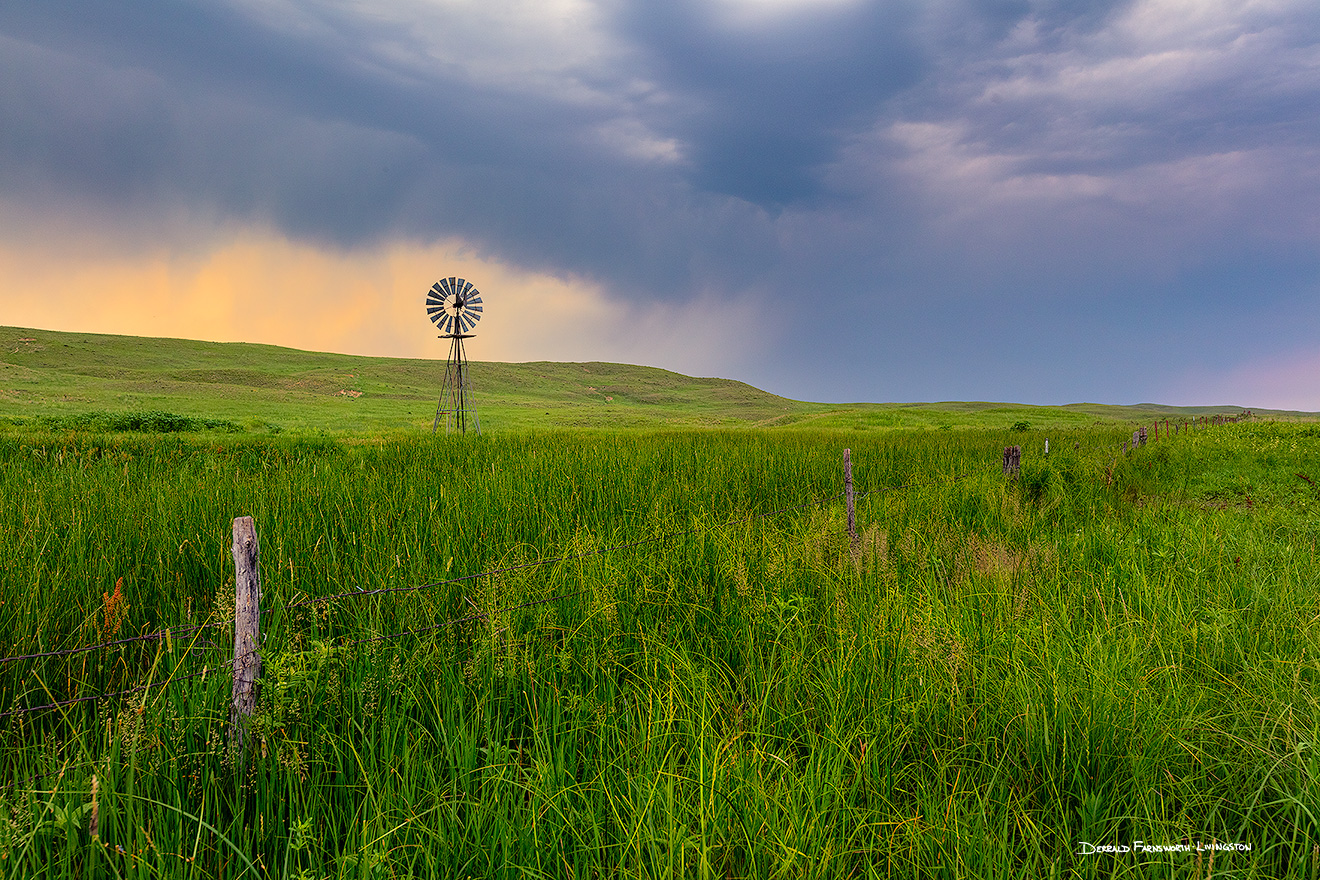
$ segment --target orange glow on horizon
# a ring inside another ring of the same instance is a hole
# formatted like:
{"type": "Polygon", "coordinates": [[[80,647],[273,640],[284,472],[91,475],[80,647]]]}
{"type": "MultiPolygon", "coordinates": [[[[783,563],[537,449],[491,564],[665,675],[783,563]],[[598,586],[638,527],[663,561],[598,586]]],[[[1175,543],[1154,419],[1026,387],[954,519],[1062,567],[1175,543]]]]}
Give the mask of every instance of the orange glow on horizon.
{"type": "Polygon", "coordinates": [[[0,324],[51,330],[270,344],[307,350],[390,357],[444,359],[449,349],[424,313],[425,294],[437,279],[454,274],[472,281],[482,292],[487,309],[467,348],[472,361],[611,361],[665,367],[691,375],[729,375],[743,356],[771,337],[753,297],[718,300],[708,297],[679,302],[631,302],[615,296],[591,281],[523,270],[479,254],[459,239],[428,244],[390,243],[371,250],[341,251],[293,241],[279,235],[246,231],[202,249],[123,255],[108,252],[102,241],[80,248],[71,237],[50,236],[26,247],[0,239],[0,324]]]}
{"type": "Polygon", "coordinates": [[[274,344],[308,350],[395,357],[444,358],[448,353],[422,308],[427,289],[441,276],[458,275],[476,283],[491,307],[468,348],[472,359],[503,360],[571,358],[574,347],[590,346],[589,336],[620,319],[625,308],[609,301],[597,287],[517,270],[478,257],[460,241],[425,246],[391,245],[373,251],[344,253],[325,250],[279,237],[245,234],[196,257],[165,254],[131,258],[41,253],[0,246],[0,303],[4,324],[55,330],[274,344]]]}

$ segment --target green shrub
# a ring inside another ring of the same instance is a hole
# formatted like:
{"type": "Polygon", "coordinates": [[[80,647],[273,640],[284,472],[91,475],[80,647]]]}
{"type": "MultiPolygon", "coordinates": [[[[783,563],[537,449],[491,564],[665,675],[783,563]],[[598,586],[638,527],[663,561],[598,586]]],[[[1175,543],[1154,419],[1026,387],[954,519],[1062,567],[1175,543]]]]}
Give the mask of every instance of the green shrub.
{"type": "Polygon", "coordinates": [[[43,416],[36,421],[43,427],[60,431],[167,433],[210,431],[238,432],[243,429],[235,422],[228,420],[191,417],[159,411],[149,411],[137,413],[113,413],[91,412],[65,416],[43,416]]]}

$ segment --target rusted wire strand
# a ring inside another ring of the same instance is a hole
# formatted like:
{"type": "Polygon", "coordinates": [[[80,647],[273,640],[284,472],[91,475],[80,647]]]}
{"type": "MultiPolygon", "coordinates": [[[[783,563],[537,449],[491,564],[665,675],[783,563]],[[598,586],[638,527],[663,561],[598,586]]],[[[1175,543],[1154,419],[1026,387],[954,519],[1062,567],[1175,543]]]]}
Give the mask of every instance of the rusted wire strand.
{"type": "Polygon", "coordinates": [[[855,495],[855,500],[861,500],[872,494],[881,494],[915,488],[926,488],[936,486],[949,485],[970,477],[973,473],[967,472],[948,479],[918,483],[909,483],[896,486],[876,488],[855,495]]]}
{"type": "MultiPolygon", "coordinates": [[[[571,598],[589,592],[585,589],[566,594],[562,594],[477,613],[446,621],[430,626],[384,635],[344,642],[338,647],[348,647],[434,631],[450,626],[490,617],[491,615],[540,605],[561,599],[571,598]]],[[[57,701],[37,706],[13,709],[0,713],[1,718],[58,708],[79,703],[94,701],[140,692],[154,687],[167,686],[173,683],[212,674],[213,670],[208,667],[201,671],[183,675],[172,675],[162,680],[117,691],[57,701]]],[[[231,661],[218,665],[217,669],[236,663],[241,659],[259,653],[259,649],[254,649],[231,661]]]]}
{"type": "Polygon", "coordinates": [[[71,655],[96,650],[101,650],[120,645],[145,641],[159,641],[188,635],[206,628],[224,626],[226,621],[182,626],[145,634],[81,647],[0,658],[0,663],[71,655]]]}
{"type": "Polygon", "coordinates": [[[201,671],[179,676],[171,675],[161,680],[118,691],[68,699],[38,706],[13,709],[0,713],[0,718],[57,708],[84,702],[100,700],[134,693],[213,673],[208,666],[201,671]]]}
{"type": "Polygon", "coordinates": [[[561,599],[567,599],[589,592],[586,588],[571,593],[563,594],[494,609],[490,611],[476,613],[430,626],[404,631],[397,633],[344,642],[339,647],[348,647],[398,638],[405,636],[430,632],[454,625],[490,617],[496,614],[544,604],[561,599]]]}
{"type": "MultiPolygon", "coordinates": [[[[547,558],[420,585],[353,591],[311,598],[260,611],[262,615],[341,599],[358,598],[402,592],[413,592],[560,562],[568,562],[718,528],[724,528],[793,511],[826,504],[843,497],[843,493],[837,493],[825,497],[743,517],[724,524],[668,532],[634,541],[580,553],[547,558]]],[[[227,621],[171,628],[137,636],[74,648],[12,656],[0,658],[0,664],[11,662],[66,656],[144,641],[157,641],[190,634],[205,628],[226,626],[227,621]]],[[[951,483],[965,478],[971,474],[962,474],[950,480],[924,483],[912,483],[866,491],[855,496],[859,500],[873,494],[951,483]]]]}
{"type": "MultiPolygon", "coordinates": [[[[359,590],[311,598],[263,610],[262,615],[270,613],[342,599],[366,597],[394,593],[413,592],[555,563],[572,561],[696,533],[704,529],[694,528],[663,533],[659,535],[580,553],[542,559],[425,584],[367,590],[359,590]]],[[[708,531],[714,528],[724,528],[790,511],[823,504],[843,497],[843,492],[833,495],[763,513],[753,514],[731,522],[704,528],[708,531]]]]}

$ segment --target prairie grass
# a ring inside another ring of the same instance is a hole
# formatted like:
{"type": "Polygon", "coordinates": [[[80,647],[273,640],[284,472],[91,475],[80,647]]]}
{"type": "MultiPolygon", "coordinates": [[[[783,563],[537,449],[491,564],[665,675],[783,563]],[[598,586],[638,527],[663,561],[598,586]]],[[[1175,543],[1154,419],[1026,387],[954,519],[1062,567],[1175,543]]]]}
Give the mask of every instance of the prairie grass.
{"type": "Polygon", "coordinates": [[[353,443],[303,438],[176,434],[149,437],[64,431],[0,434],[0,617],[7,654],[29,654],[232,617],[231,519],[252,514],[260,535],[264,598],[262,687],[246,756],[227,749],[229,630],[218,626],[164,641],[0,665],[0,711],[120,690],[208,669],[208,674],[110,699],[0,718],[0,877],[261,877],[1315,877],[1320,869],[1320,714],[1318,708],[1320,494],[1311,483],[1320,432],[1311,426],[1246,423],[1180,435],[1120,456],[1124,428],[1058,432],[1047,460],[1036,431],[570,433],[353,443]],[[434,583],[547,558],[561,561],[411,591],[287,607],[310,597],[434,583]],[[848,540],[840,493],[842,447],[852,447],[860,538],[848,540]],[[1085,853],[1087,846],[1175,845],[1187,839],[1193,852],[1085,853]],[[1005,444],[1025,446],[1020,480],[998,473],[1005,444]],[[1246,851],[1194,851],[1214,841],[1251,847],[1246,851]],[[356,644],[460,618],[464,623],[356,644]]]}

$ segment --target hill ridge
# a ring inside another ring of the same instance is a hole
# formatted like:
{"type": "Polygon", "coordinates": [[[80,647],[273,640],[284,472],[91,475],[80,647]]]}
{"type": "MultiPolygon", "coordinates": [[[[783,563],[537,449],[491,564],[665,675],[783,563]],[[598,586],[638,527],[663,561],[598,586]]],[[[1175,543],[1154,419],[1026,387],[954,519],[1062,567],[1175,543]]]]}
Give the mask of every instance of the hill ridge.
{"type": "MultiPolygon", "coordinates": [[[[161,411],[202,418],[229,420],[256,430],[268,425],[355,434],[428,429],[432,424],[443,371],[444,360],[380,357],[311,351],[269,344],[71,332],[0,326],[0,417],[10,421],[93,412],[161,411]]],[[[1157,413],[1174,417],[1240,411],[1239,407],[1172,407],[1156,404],[1128,406],[1082,403],[1054,407],[995,402],[879,403],[819,404],[786,398],[734,379],[690,376],[663,368],[598,361],[474,361],[474,392],[483,427],[494,431],[557,428],[789,427],[803,422],[819,428],[1002,427],[1028,422],[1038,427],[1143,419],[1157,413]]],[[[1273,415],[1307,419],[1315,414],[1263,411],[1273,415]]]]}

